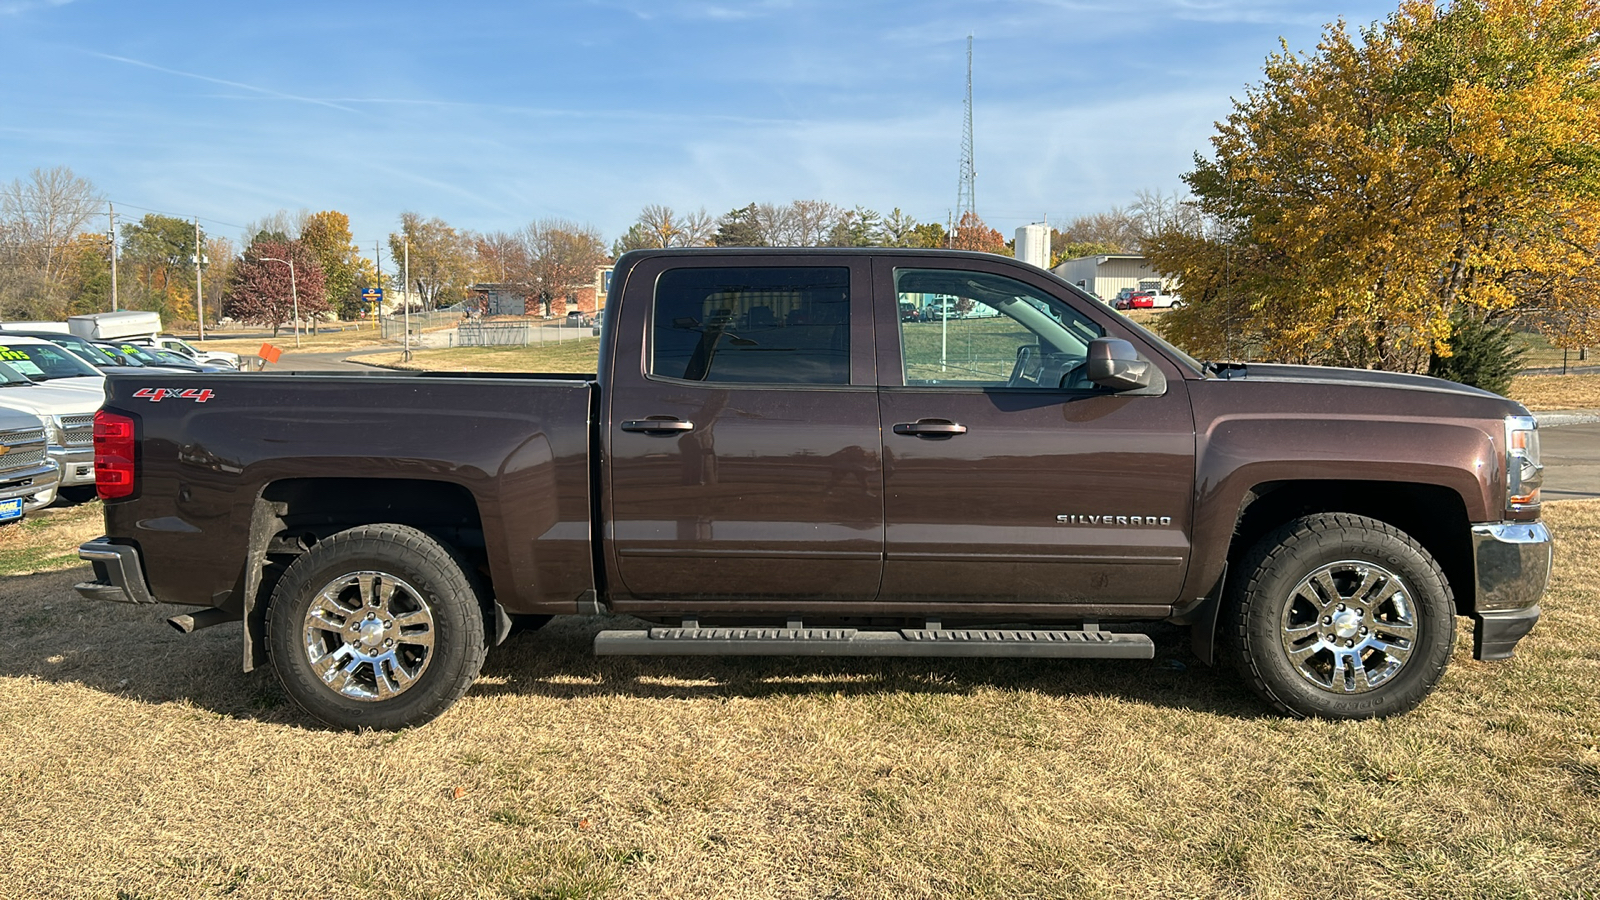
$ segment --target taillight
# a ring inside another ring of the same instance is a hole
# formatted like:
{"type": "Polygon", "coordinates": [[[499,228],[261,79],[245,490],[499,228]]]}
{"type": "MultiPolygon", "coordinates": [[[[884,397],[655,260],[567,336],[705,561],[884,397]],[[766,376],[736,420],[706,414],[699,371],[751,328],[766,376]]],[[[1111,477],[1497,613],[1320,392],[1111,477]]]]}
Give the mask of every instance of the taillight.
{"type": "Polygon", "coordinates": [[[106,500],[131,496],[135,487],[135,421],[129,417],[101,410],[95,413],[93,436],[94,444],[94,464],[96,489],[100,498],[106,500]]]}

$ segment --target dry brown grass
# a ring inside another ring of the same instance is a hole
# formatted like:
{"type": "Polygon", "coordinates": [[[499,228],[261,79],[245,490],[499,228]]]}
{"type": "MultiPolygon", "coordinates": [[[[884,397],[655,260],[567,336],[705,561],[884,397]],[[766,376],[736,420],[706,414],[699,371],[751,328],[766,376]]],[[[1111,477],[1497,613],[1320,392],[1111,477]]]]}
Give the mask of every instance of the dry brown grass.
{"type": "Polygon", "coordinates": [[[692,660],[592,658],[588,647],[599,620],[566,620],[493,651],[482,679],[458,706],[432,725],[396,735],[323,731],[288,704],[269,673],[239,674],[237,624],[181,637],[160,621],[171,610],[88,603],[69,591],[83,570],[0,581],[0,896],[9,897],[707,897],[1589,897],[1600,879],[1600,501],[1571,501],[1546,507],[1560,544],[1544,620],[1511,662],[1474,663],[1464,641],[1438,692],[1411,716],[1360,724],[1291,721],[1267,714],[1234,677],[1198,665],[1181,630],[1159,629],[1153,662],[692,660]]]}
{"type": "Polygon", "coordinates": [[[1525,375],[1514,378],[1509,394],[1511,398],[1520,402],[1533,411],[1565,409],[1600,409],[1600,374],[1570,374],[1566,375],[1525,375]]]}
{"type": "Polygon", "coordinates": [[[297,350],[293,333],[287,330],[276,337],[234,338],[208,339],[204,342],[191,341],[197,348],[235,352],[248,359],[254,359],[263,343],[269,343],[284,351],[285,356],[298,352],[304,353],[339,352],[381,346],[385,345],[376,329],[371,327],[362,329],[301,335],[301,345],[297,350]]]}
{"type": "Polygon", "coordinates": [[[469,372],[595,373],[598,362],[599,337],[587,337],[573,340],[532,344],[518,347],[472,347],[413,351],[411,362],[402,362],[402,352],[362,355],[361,360],[366,363],[400,368],[432,371],[469,372]]]}

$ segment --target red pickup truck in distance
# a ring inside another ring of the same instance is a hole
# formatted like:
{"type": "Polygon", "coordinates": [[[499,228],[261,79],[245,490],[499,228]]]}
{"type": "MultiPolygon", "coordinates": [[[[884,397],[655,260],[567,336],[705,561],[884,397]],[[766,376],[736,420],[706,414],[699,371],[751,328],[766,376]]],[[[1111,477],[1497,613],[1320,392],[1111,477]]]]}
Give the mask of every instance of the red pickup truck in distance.
{"type": "Polygon", "coordinates": [[[1505,659],[1538,619],[1552,552],[1540,517],[1539,432],[1525,407],[1485,391],[1421,376],[1315,367],[1199,362],[1051,274],[1004,257],[948,251],[720,249],[630,251],[617,262],[593,375],[524,375],[423,372],[231,376],[174,373],[110,375],[94,438],[107,535],[80,548],[96,575],[77,589],[86,597],[195,606],[170,621],[182,631],[242,620],[244,668],[271,664],[289,695],[313,716],[338,727],[402,728],[434,719],[470,688],[488,652],[514,628],[559,615],[625,614],[637,618],[596,635],[597,654],[1151,658],[1144,622],[1188,625],[1200,660],[1229,662],[1267,705],[1288,715],[1351,719],[1407,712],[1428,696],[1449,661],[1463,615],[1478,659],[1505,659]],[[929,321],[903,314],[932,304],[965,312],[929,321]]]}

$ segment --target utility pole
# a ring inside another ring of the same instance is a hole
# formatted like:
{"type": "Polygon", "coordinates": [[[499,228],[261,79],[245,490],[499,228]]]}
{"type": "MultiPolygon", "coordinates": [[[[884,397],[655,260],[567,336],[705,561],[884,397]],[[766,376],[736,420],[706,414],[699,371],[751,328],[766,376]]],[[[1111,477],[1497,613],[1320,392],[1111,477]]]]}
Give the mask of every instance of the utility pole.
{"type": "Polygon", "coordinates": [[[404,341],[403,360],[407,362],[411,360],[409,317],[409,242],[408,237],[404,242],[404,265],[403,274],[404,282],[403,301],[405,305],[404,323],[405,331],[404,341]]]}
{"type": "Polygon", "coordinates": [[[382,325],[381,321],[383,304],[382,295],[383,288],[381,262],[381,240],[375,240],[376,286],[380,290],[378,305],[373,311],[373,317],[376,325],[379,329],[381,339],[382,333],[382,325]]]}
{"type": "Polygon", "coordinates": [[[196,302],[197,316],[200,342],[204,342],[205,338],[204,323],[205,314],[203,297],[202,266],[203,246],[201,242],[201,235],[197,216],[194,221],[196,249],[195,250],[196,302]]]}
{"type": "Polygon", "coordinates": [[[114,203],[108,203],[108,220],[111,263],[111,290],[112,312],[118,311],[117,261],[118,253],[114,207],[114,203]]]}

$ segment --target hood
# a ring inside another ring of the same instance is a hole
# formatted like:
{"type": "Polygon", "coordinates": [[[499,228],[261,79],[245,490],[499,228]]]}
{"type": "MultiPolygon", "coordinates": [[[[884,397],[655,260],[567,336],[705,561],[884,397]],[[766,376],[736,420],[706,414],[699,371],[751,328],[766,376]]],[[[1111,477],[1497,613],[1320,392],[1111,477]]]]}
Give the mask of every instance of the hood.
{"type": "Polygon", "coordinates": [[[1339,384],[1363,387],[1420,390],[1510,402],[1507,398],[1486,390],[1430,376],[1372,370],[1304,365],[1252,363],[1244,364],[1242,369],[1222,369],[1218,375],[1219,379],[1230,381],[1297,383],[1339,384]]]}
{"type": "Polygon", "coordinates": [[[105,375],[84,375],[49,379],[39,382],[40,386],[55,388],[68,388],[92,392],[97,395],[104,396],[105,375]]]}
{"type": "Polygon", "coordinates": [[[97,393],[73,387],[52,387],[48,385],[21,385],[0,386],[0,407],[26,411],[42,416],[57,415],[91,414],[97,411],[103,403],[103,393],[97,393]]]}

